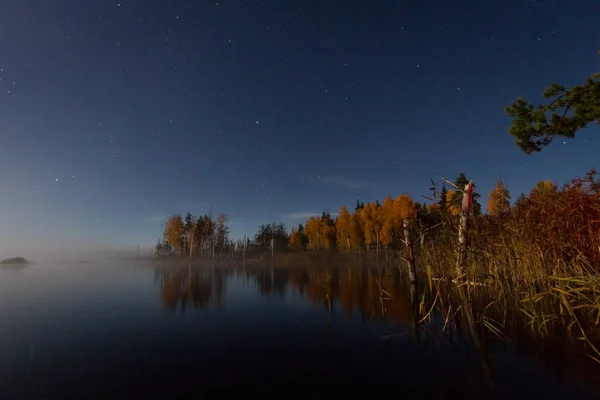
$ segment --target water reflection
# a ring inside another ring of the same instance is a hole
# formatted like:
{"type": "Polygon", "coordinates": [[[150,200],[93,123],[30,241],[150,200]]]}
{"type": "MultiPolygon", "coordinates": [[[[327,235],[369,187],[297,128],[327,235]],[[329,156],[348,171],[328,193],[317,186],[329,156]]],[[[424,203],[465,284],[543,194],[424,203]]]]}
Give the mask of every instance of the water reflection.
{"type": "Polygon", "coordinates": [[[182,313],[190,306],[196,309],[204,309],[210,306],[218,308],[221,306],[225,289],[225,282],[227,278],[231,273],[231,269],[210,267],[211,268],[198,268],[190,266],[186,268],[163,268],[157,271],[157,277],[160,282],[160,295],[161,301],[165,308],[171,310],[175,310],[179,307],[182,313]]]}
{"type": "Polygon", "coordinates": [[[253,277],[259,292],[263,296],[276,296],[283,297],[289,280],[289,271],[282,268],[275,268],[272,266],[263,266],[261,267],[248,269],[248,276],[253,277]]]}
{"type": "Polygon", "coordinates": [[[337,303],[347,317],[358,311],[363,319],[391,319],[397,322],[410,323],[413,317],[409,293],[403,289],[399,276],[391,272],[381,273],[375,272],[366,268],[352,267],[343,268],[333,267],[318,267],[320,268],[296,269],[289,269],[289,278],[291,290],[305,295],[311,303],[319,305],[330,311],[337,303]]]}
{"type": "MultiPolygon", "coordinates": [[[[255,294],[284,300],[283,305],[295,298],[312,305],[316,309],[327,313],[326,330],[332,335],[337,315],[353,324],[358,320],[365,324],[382,323],[395,330],[374,340],[403,341],[410,344],[415,352],[430,357],[432,351],[452,369],[457,359],[468,360],[477,371],[473,376],[479,376],[473,385],[489,391],[496,387],[497,375],[505,373],[497,364],[514,354],[538,360],[552,376],[567,379],[578,377],[594,380],[598,373],[589,372],[597,368],[585,354],[564,343],[559,334],[543,342],[534,340],[524,325],[515,320],[515,326],[505,326],[506,337],[498,337],[481,323],[483,314],[494,319],[493,310],[484,307],[490,300],[474,298],[469,288],[464,287],[450,295],[434,287],[409,285],[397,269],[387,269],[352,266],[323,265],[311,267],[274,267],[270,265],[238,266],[219,265],[207,267],[164,268],[157,272],[160,283],[160,299],[167,310],[179,310],[183,313],[190,309],[222,308],[230,296],[225,296],[227,284],[241,279],[253,289],[255,294]]],[[[290,307],[285,309],[293,318],[294,308],[290,307]]],[[[282,316],[272,316],[274,321],[282,316]]]]}
{"type": "Polygon", "coordinates": [[[283,386],[296,392],[304,388],[310,397],[326,392],[322,387],[335,388],[337,395],[363,393],[366,386],[373,395],[395,393],[433,398],[597,398],[598,365],[551,326],[546,340],[537,339],[512,306],[487,307],[491,300],[468,289],[462,298],[457,291],[452,297],[428,285],[418,287],[405,284],[398,269],[383,269],[330,264],[288,268],[266,265],[229,266],[223,263],[211,266],[170,266],[146,268],[139,264],[83,265],[31,268],[18,273],[0,271],[0,398],[88,398],[92,392],[99,398],[116,398],[114,394],[137,393],[140,398],[184,398],[193,390],[209,397],[224,397],[223,390],[254,393],[283,386]],[[497,338],[482,324],[482,316],[500,322],[500,311],[507,314],[502,330],[510,339],[497,338]]]}

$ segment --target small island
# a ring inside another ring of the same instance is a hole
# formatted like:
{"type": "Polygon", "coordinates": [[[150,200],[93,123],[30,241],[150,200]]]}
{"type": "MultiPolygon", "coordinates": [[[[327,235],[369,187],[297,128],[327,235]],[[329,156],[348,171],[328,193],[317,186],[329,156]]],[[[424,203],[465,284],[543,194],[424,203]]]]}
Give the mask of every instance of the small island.
{"type": "Polygon", "coordinates": [[[8,258],[1,261],[0,260],[0,265],[14,266],[18,266],[29,265],[32,263],[23,257],[14,257],[12,258],[8,258]]]}

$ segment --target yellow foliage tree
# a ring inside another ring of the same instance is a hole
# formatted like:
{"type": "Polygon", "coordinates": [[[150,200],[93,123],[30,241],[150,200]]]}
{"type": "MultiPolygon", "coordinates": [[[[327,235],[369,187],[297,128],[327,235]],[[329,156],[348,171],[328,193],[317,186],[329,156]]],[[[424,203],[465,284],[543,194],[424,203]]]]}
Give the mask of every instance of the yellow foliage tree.
{"type": "Polygon", "coordinates": [[[352,217],[348,211],[346,206],[342,206],[337,217],[335,222],[336,236],[338,249],[345,249],[347,250],[351,248],[352,224],[352,217]]]}
{"type": "Polygon", "coordinates": [[[551,193],[556,191],[557,189],[556,185],[551,182],[550,180],[545,180],[547,181],[542,181],[538,182],[531,192],[530,197],[534,197],[537,195],[541,195],[551,193]]]}
{"type": "Polygon", "coordinates": [[[510,210],[510,195],[507,186],[500,180],[498,180],[494,188],[490,193],[488,197],[487,211],[490,216],[499,216],[508,214],[510,210]]]}
{"type": "Polygon", "coordinates": [[[350,240],[352,248],[361,248],[364,242],[363,229],[361,223],[360,215],[357,213],[351,214],[351,235],[350,240]]]}
{"type": "Polygon", "coordinates": [[[335,224],[329,213],[324,212],[320,219],[320,233],[319,237],[320,243],[320,248],[327,250],[333,250],[335,246],[336,240],[336,229],[335,224]]]}
{"type": "Polygon", "coordinates": [[[384,200],[383,205],[379,208],[378,217],[381,226],[380,230],[379,237],[380,244],[384,246],[388,246],[392,243],[394,231],[396,227],[394,219],[394,202],[391,197],[392,196],[387,196],[384,200]]]}
{"type": "Polygon", "coordinates": [[[416,208],[414,203],[411,197],[407,194],[400,194],[394,201],[394,212],[395,224],[402,225],[404,219],[411,219],[411,220],[416,218],[416,208]]]}
{"type": "Polygon", "coordinates": [[[345,205],[341,207],[334,223],[328,213],[323,213],[323,215],[310,217],[306,223],[304,233],[307,240],[307,249],[313,251],[332,250],[335,243],[340,250],[356,249],[361,247],[365,244],[368,250],[370,246],[376,244],[379,239],[379,245],[388,246],[393,242],[395,235],[402,231],[403,222],[405,218],[412,219],[416,218],[416,208],[410,196],[403,194],[394,199],[389,196],[384,199],[383,206],[376,203],[368,203],[362,208],[357,209],[355,213],[350,213],[345,205]]]}
{"type": "Polygon", "coordinates": [[[294,250],[301,251],[305,250],[304,247],[301,234],[295,227],[291,227],[290,240],[290,248],[294,250]]]}
{"type": "Polygon", "coordinates": [[[460,214],[460,208],[461,206],[460,201],[462,198],[462,196],[456,196],[455,198],[455,191],[453,190],[448,190],[447,194],[446,195],[446,200],[447,210],[450,215],[452,215],[456,216],[460,214]]]}
{"type": "Polygon", "coordinates": [[[307,247],[309,250],[318,251],[322,249],[321,244],[321,240],[320,238],[321,234],[320,217],[314,216],[308,219],[305,226],[305,234],[308,241],[307,247]]]}
{"type": "Polygon", "coordinates": [[[165,236],[167,243],[175,249],[178,254],[181,254],[185,246],[184,239],[184,234],[185,232],[183,218],[179,215],[176,215],[169,217],[165,224],[165,236]]]}
{"type": "Polygon", "coordinates": [[[369,249],[370,245],[375,244],[379,233],[380,225],[378,219],[378,210],[376,205],[371,203],[367,203],[363,209],[357,210],[360,218],[364,236],[365,243],[367,246],[367,250],[369,249]]]}

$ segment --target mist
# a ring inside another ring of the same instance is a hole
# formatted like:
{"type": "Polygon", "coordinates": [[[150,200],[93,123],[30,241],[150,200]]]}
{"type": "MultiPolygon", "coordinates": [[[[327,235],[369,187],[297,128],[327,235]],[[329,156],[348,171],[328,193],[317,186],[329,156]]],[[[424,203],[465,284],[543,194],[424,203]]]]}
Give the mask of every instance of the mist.
{"type": "Polygon", "coordinates": [[[71,262],[89,262],[112,259],[130,259],[138,257],[142,258],[149,257],[152,253],[149,245],[145,250],[140,247],[139,252],[137,248],[98,248],[76,249],[71,248],[37,249],[0,249],[0,260],[15,257],[23,257],[29,261],[37,264],[71,262]]]}

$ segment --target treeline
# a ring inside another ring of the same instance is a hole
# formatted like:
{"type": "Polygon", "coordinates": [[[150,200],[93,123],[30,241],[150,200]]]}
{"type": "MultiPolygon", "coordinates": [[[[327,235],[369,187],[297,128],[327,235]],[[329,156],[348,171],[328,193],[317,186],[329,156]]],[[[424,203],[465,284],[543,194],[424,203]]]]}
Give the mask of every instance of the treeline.
{"type": "MultiPolygon", "coordinates": [[[[349,211],[347,206],[342,206],[334,220],[327,210],[320,216],[311,217],[304,224],[292,228],[290,235],[290,248],[299,251],[343,251],[364,249],[368,251],[372,249],[402,249],[404,237],[404,223],[408,224],[411,232],[423,232],[440,225],[442,221],[459,215],[462,194],[454,189],[448,189],[444,181],[438,191],[438,185],[432,182],[432,196],[430,204],[415,202],[408,194],[402,194],[394,198],[387,196],[382,203],[378,201],[366,204],[357,200],[353,212],[349,211]]],[[[481,216],[480,194],[473,192],[473,212],[475,216],[481,216]]],[[[469,181],[462,172],[450,185],[463,188],[469,181]]]]}
{"type": "MultiPolygon", "coordinates": [[[[357,200],[354,212],[350,213],[346,206],[342,206],[336,218],[332,217],[329,211],[324,211],[322,215],[309,218],[305,225],[301,224],[288,232],[284,224],[275,222],[261,225],[253,238],[246,238],[234,240],[229,239],[228,214],[218,214],[215,219],[210,213],[197,217],[188,212],[185,217],[174,215],[165,220],[162,237],[156,243],[155,254],[161,256],[172,256],[192,258],[196,256],[216,256],[241,251],[266,253],[272,251],[331,251],[338,250],[343,251],[362,248],[369,250],[373,248],[400,248],[402,225],[405,219],[412,222],[416,220],[420,228],[430,227],[439,223],[444,215],[458,215],[461,195],[453,190],[447,190],[444,182],[438,194],[435,184],[431,189],[434,197],[440,198],[437,202],[428,205],[414,202],[410,196],[404,194],[393,199],[389,196],[385,198],[383,204],[376,202],[366,204],[357,200]]],[[[462,172],[455,181],[456,186],[463,186],[469,181],[462,172]]],[[[477,200],[480,196],[474,192],[474,213],[479,216],[481,208],[477,200]]]]}
{"type": "Polygon", "coordinates": [[[189,213],[183,218],[179,215],[174,215],[165,220],[162,238],[158,240],[155,249],[155,254],[159,256],[168,256],[166,255],[191,257],[203,255],[208,255],[212,256],[225,251],[232,246],[229,236],[228,218],[227,214],[220,214],[215,218],[207,214],[203,216],[196,217],[189,213]]]}
{"type": "MultiPolygon", "coordinates": [[[[197,256],[227,254],[235,255],[236,251],[268,253],[284,251],[337,252],[381,250],[391,250],[400,255],[404,248],[404,228],[406,224],[414,243],[418,269],[434,271],[437,276],[453,272],[457,246],[458,223],[463,195],[461,189],[469,182],[465,174],[460,174],[454,181],[432,182],[429,204],[416,202],[406,193],[393,198],[389,195],[381,202],[364,203],[357,200],[352,212],[344,205],[334,218],[328,210],[287,231],[283,223],[262,224],[253,238],[230,240],[227,215],[193,217],[190,213],[184,218],[175,215],[166,221],[163,234],[156,247],[157,254],[191,257],[197,256]]],[[[502,181],[498,181],[488,197],[486,212],[482,212],[479,194],[474,190],[469,220],[468,261],[471,273],[486,278],[493,277],[534,280],[558,273],[577,274],[597,269],[600,264],[600,186],[594,169],[581,178],[576,178],[561,187],[549,181],[541,181],[527,194],[521,194],[512,205],[509,189],[502,181]]]]}

